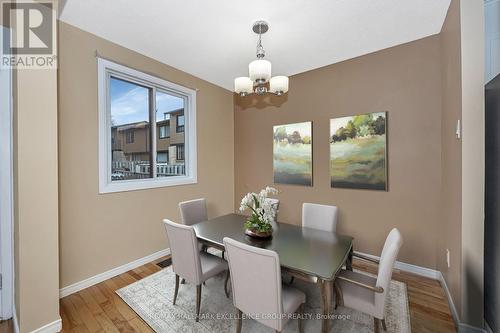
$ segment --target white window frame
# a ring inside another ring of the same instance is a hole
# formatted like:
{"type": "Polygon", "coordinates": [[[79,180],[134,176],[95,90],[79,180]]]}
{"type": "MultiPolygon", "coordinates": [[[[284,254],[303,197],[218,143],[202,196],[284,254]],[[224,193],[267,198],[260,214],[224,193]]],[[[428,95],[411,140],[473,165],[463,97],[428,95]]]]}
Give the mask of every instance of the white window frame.
{"type": "Polygon", "coordinates": [[[197,183],[197,149],[196,126],[196,91],[191,89],[113,62],[102,58],[98,58],[98,98],[99,120],[99,190],[100,194],[174,186],[192,184],[197,183]],[[132,180],[111,180],[111,165],[112,161],[111,140],[111,122],[109,92],[110,75],[153,89],[152,109],[155,110],[156,96],[156,91],[159,90],[184,99],[185,133],[185,176],[156,177],[156,136],[156,118],[155,123],[150,125],[152,141],[153,178],[132,180]]]}

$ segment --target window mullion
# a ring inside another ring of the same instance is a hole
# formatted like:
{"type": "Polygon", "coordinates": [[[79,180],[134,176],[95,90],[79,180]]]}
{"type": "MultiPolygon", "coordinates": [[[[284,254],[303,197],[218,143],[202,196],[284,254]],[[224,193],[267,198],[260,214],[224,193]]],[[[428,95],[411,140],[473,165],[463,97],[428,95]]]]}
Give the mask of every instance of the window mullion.
{"type": "Polygon", "coordinates": [[[151,144],[150,143],[151,151],[151,157],[152,177],[153,179],[157,178],[157,154],[156,139],[157,135],[156,130],[156,87],[153,86],[150,91],[151,95],[150,100],[150,106],[149,113],[150,111],[151,144]]]}

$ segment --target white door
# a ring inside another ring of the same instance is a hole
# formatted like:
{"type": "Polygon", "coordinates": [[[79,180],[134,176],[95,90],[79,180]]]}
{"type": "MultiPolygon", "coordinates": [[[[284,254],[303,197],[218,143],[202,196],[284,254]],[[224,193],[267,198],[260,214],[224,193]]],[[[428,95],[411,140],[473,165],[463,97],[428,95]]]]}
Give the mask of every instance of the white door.
{"type": "MultiPolygon", "coordinates": [[[[12,195],[13,181],[12,158],[12,101],[11,70],[0,68],[0,275],[1,281],[0,300],[0,318],[4,320],[12,317],[13,303],[13,206],[12,195]]],[[[0,25],[2,35],[5,28],[0,25]]],[[[0,47],[0,52],[2,52],[3,47],[0,47]]]]}

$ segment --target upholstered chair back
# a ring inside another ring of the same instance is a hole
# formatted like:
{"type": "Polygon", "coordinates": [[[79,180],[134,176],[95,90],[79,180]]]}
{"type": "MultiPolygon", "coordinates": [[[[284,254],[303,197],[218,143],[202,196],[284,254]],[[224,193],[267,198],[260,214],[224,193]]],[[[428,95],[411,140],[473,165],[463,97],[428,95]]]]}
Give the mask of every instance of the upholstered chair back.
{"type": "Polygon", "coordinates": [[[234,240],[225,236],[223,240],[229,264],[234,306],[246,314],[251,315],[257,315],[254,319],[278,331],[282,330],[282,321],[280,317],[283,311],[282,296],[281,274],[279,258],[276,252],[251,246],[234,240]]]}
{"type": "Polygon", "coordinates": [[[378,318],[383,318],[386,298],[389,291],[390,283],[392,276],[392,271],[400,249],[403,243],[402,236],[398,229],[393,228],[387,237],[381,254],[376,285],[384,289],[383,293],[375,293],[375,305],[378,318]]]}
{"type": "Polygon", "coordinates": [[[208,220],[206,204],[206,199],[201,198],[199,199],[192,200],[181,202],[180,201],[179,206],[181,217],[182,223],[185,225],[192,225],[196,223],[208,220]]]}
{"type": "Polygon", "coordinates": [[[195,232],[193,227],[175,223],[165,218],[163,221],[168,236],[172,260],[173,271],[179,276],[196,285],[199,285],[202,281],[202,273],[201,266],[198,243],[195,232]]]}
{"type": "Polygon", "coordinates": [[[302,212],[302,227],[317,229],[332,232],[336,232],[338,209],[336,206],[324,205],[309,203],[303,203],[302,212]]]}

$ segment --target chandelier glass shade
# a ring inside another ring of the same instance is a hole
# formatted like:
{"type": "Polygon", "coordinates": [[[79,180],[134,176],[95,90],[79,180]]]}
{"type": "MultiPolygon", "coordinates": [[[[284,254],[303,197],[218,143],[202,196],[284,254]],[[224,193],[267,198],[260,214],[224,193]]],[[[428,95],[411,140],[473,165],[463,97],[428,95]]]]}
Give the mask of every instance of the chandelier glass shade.
{"type": "Polygon", "coordinates": [[[271,64],[269,61],[261,59],[260,59],[252,61],[249,65],[249,76],[252,81],[259,83],[263,83],[268,82],[271,77],[271,64]]]}
{"type": "Polygon", "coordinates": [[[248,67],[249,77],[239,77],[234,79],[234,91],[242,96],[246,96],[255,93],[260,95],[269,92],[280,96],[288,92],[288,85],[289,87],[288,77],[284,76],[278,76],[272,77],[271,72],[272,65],[268,60],[264,60],[265,52],[261,42],[261,35],[267,31],[269,27],[267,23],[263,21],[254,22],[253,31],[259,35],[259,38],[257,46],[257,59],[251,62],[248,67]]]}

